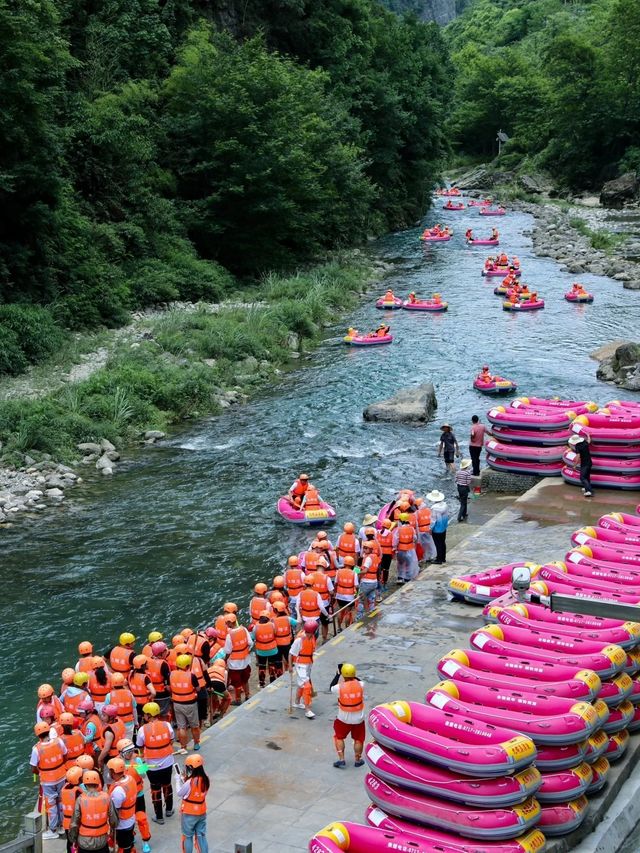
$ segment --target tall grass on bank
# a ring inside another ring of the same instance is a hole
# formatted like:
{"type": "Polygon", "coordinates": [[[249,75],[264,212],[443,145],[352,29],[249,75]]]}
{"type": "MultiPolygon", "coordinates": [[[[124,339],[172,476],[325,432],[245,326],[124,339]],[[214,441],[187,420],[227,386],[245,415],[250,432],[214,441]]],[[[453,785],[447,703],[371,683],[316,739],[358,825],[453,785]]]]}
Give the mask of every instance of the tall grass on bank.
{"type": "Polygon", "coordinates": [[[257,292],[261,301],[249,305],[223,304],[217,314],[203,308],[193,311],[170,310],[150,326],[148,339],[122,346],[113,353],[106,366],[86,380],[36,400],[13,400],[0,403],[0,435],[5,461],[21,464],[25,452],[37,459],[44,452],[63,462],[77,458],[76,444],[107,438],[119,447],[135,441],[144,429],[163,428],[187,419],[219,412],[221,395],[231,387],[249,391],[268,380],[277,366],[288,364],[295,333],[301,349],[319,339],[323,326],[336,318],[337,313],[354,306],[371,278],[371,267],[353,252],[323,265],[288,277],[268,275],[257,292]]]}

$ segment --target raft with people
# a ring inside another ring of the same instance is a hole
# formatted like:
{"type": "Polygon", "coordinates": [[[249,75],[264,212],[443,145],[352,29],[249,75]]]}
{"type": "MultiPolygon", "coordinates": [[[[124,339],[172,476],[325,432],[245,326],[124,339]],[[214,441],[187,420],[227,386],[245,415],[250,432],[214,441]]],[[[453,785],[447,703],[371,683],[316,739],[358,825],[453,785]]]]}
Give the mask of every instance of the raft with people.
{"type": "Polygon", "coordinates": [[[446,242],[450,240],[453,235],[453,231],[447,227],[442,227],[439,223],[434,226],[425,229],[419,239],[425,242],[446,242]]]}
{"type": "Polygon", "coordinates": [[[529,296],[523,297],[521,293],[511,299],[507,293],[507,298],[502,305],[504,311],[519,313],[520,312],[529,312],[544,309],[545,305],[545,301],[541,298],[539,298],[537,292],[531,292],[529,296]]]}
{"type": "Polygon", "coordinates": [[[485,207],[490,206],[494,203],[492,199],[487,198],[483,200],[472,199],[468,200],[467,205],[469,207],[485,207]]]}
{"type": "Polygon", "coordinates": [[[484,216],[502,216],[506,215],[506,209],[501,207],[494,208],[489,206],[482,206],[479,210],[479,215],[484,216]]]}
{"type": "Polygon", "coordinates": [[[585,290],[585,289],[580,283],[574,283],[570,291],[566,292],[564,295],[565,300],[569,302],[583,304],[588,304],[593,303],[594,299],[593,294],[585,290]]]}
{"type": "Polygon", "coordinates": [[[377,329],[366,334],[362,334],[353,328],[350,327],[343,339],[347,345],[357,347],[363,347],[384,345],[393,343],[393,336],[390,332],[390,327],[382,322],[377,329]]]}
{"type": "Polygon", "coordinates": [[[415,292],[409,293],[409,298],[403,302],[402,307],[406,310],[412,311],[435,312],[435,313],[448,311],[448,303],[444,301],[439,293],[434,293],[430,299],[421,299],[417,297],[415,292]]]}
{"type": "Polygon", "coordinates": [[[465,233],[465,238],[468,245],[489,246],[499,246],[499,231],[494,227],[490,236],[485,238],[476,238],[473,233],[473,229],[469,228],[465,233]]]}
{"type": "Polygon", "coordinates": [[[454,211],[461,211],[465,209],[465,204],[460,202],[461,203],[454,203],[448,200],[443,206],[443,210],[454,211]]]}
{"type": "Polygon", "coordinates": [[[496,257],[491,256],[486,259],[481,274],[484,277],[519,277],[521,274],[521,267],[519,258],[515,255],[510,259],[506,252],[496,257]]]}
{"type": "Polygon", "coordinates": [[[276,507],[278,514],[287,521],[297,525],[316,526],[320,526],[336,522],[336,511],[331,505],[321,500],[317,506],[307,508],[295,506],[288,497],[283,496],[278,499],[276,507]]]}
{"type": "Polygon", "coordinates": [[[518,386],[514,381],[491,373],[488,366],[486,365],[482,367],[481,371],[475,378],[473,382],[473,388],[483,393],[489,395],[497,395],[515,392],[518,386]]]}
{"type": "Polygon", "coordinates": [[[377,300],[375,304],[376,308],[384,310],[396,310],[402,308],[403,300],[395,295],[392,289],[388,289],[384,295],[377,300]]]}
{"type": "Polygon", "coordinates": [[[435,194],[439,196],[446,197],[460,197],[463,193],[456,187],[452,187],[450,188],[444,188],[436,190],[435,194]]]}

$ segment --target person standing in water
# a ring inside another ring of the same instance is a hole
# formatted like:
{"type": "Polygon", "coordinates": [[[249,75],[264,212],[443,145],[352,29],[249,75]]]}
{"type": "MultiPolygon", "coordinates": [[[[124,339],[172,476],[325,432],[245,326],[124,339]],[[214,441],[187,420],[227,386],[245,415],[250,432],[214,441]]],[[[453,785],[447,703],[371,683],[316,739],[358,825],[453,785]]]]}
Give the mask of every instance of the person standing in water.
{"type": "Polygon", "coordinates": [[[455,467],[454,460],[455,456],[460,456],[460,451],[458,443],[450,425],[446,423],[441,426],[441,435],[438,450],[438,456],[444,456],[444,460],[446,468],[450,473],[455,473],[455,467]]]}

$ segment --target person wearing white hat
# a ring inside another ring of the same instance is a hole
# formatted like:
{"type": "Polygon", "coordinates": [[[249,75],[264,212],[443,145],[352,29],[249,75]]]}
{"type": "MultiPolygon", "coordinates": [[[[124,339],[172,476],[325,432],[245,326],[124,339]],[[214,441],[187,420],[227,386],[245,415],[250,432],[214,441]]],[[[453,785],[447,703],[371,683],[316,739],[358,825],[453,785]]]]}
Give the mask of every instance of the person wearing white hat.
{"type": "Polygon", "coordinates": [[[448,526],[448,510],[443,493],[437,490],[433,490],[426,495],[427,499],[432,504],[431,509],[431,516],[432,520],[431,529],[431,533],[436,549],[436,559],[433,564],[441,565],[446,562],[446,534],[448,526]]]}
{"type": "Polygon", "coordinates": [[[458,494],[458,498],[460,502],[460,507],[458,515],[458,522],[466,521],[468,513],[468,499],[470,491],[470,486],[472,475],[471,468],[472,464],[472,460],[466,458],[461,460],[460,467],[455,476],[455,482],[457,486],[458,494]]]}
{"type": "Polygon", "coordinates": [[[589,445],[591,437],[577,434],[570,437],[568,442],[575,455],[572,465],[574,469],[580,466],[580,482],[582,486],[582,491],[585,497],[589,497],[593,496],[593,492],[590,478],[592,467],[592,459],[589,445]]]}
{"type": "Polygon", "coordinates": [[[366,513],[364,517],[360,528],[358,532],[358,538],[361,543],[367,538],[365,531],[368,528],[375,527],[378,520],[377,516],[370,513],[366,513]]]}

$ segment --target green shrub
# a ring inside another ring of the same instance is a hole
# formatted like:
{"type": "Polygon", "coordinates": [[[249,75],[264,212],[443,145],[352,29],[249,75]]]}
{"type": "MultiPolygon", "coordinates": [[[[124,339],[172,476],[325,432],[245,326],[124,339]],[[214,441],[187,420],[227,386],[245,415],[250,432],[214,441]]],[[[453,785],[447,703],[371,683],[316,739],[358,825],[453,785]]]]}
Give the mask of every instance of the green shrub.
{"type": "Polygon", "coordinates": [[[0,323],[0,375],[4,374],[17,375],[27,369],[28,363],[22,350],[17,335],[9,328],[0,323]]]}
{"type": "Polygon", "coordinates": [[[14,333],[26,359],[32,363],[40,362],[59,349],[64,339],[64,334],[62,330],[57,324],[48,310],[37,306],[17,304],[0,305],[0,324],[14,333]]]}

